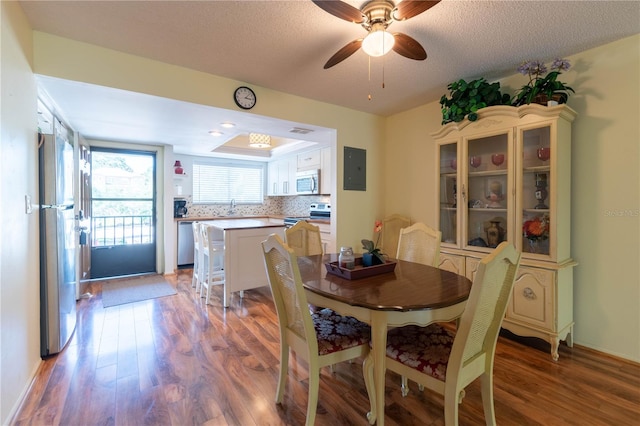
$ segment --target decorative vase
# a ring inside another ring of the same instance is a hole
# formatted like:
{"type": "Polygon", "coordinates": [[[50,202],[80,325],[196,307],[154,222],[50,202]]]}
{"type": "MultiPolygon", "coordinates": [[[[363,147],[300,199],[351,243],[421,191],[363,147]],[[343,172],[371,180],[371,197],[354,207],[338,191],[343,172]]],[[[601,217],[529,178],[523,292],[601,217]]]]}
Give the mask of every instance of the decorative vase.
{"type": "Polygon", "coordinates": [[[535,173],[535,187],[536,185],[535,197],[538,202],[538,204],[533,208],[538,209],[548,209],[549,207],[545,204],[545,200],[548,196],[547,185],[547,177],[546,173],[535,173]]]}
{"type": "Polygon", "coordinates": [[[174,164],[174,170],[175,174],[182,175],[184,172],[181,162],[178,160],[176,160],[174,164]]]}
{"type": "Polygon", "coordinates": [[[500,225],[500,220],[490,220],[491,225],[488,227],[486,232],[487,236],[487,245],[491,248],[495,248],[503,241],[504,237],[504,229],[500,225]]]}
{"type": "Polygon", "coordinates": [[[368,267],[376,265],[383,264],[382,263],[379,258],[371,253],[366,252],[362,254],[363,265],[364,267],[368,267]]]}

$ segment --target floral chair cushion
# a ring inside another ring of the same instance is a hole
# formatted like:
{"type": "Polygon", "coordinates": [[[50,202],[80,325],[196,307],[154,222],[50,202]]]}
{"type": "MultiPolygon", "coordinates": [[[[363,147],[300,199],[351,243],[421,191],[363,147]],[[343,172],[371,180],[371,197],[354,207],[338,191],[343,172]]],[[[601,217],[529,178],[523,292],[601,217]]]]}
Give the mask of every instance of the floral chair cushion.
{"type": "Polygon", "coordinates": [[[324,355],[339,351],[367,343],[370,341],[370,327],[366,324],[352,317],[342,316],[330,309],[325,308],[312,313],[312,317],[318,342],[318,349],[319,355],[324,355]]]}
{"type": "Polygon", "coordinates": [[[413,368],[425,374],[430,375],[439,380],[445,381],[447,365],[455,334],[437,324],[432,324],[426,327],[412,326],[399,327],[388,331],[386,356],[396,361],[413,368]]]}

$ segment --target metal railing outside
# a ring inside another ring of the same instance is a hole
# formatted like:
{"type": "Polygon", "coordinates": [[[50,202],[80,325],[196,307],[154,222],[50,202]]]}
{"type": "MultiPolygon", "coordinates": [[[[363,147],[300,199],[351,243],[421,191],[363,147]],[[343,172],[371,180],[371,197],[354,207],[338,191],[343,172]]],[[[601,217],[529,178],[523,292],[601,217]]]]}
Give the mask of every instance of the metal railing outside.
{"type": "Polygon", "coordinates": [[[94,216],[92,219],[91,233],[92,247],[141,244],[149,244],[154,242],[154,229],[152,216],[94,216]]]}

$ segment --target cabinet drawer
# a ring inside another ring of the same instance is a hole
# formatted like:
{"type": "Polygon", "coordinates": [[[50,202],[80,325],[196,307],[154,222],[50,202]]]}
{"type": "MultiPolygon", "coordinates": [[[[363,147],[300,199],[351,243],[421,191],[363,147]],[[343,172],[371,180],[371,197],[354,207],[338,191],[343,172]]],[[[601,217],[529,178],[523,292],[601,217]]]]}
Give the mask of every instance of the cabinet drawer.
{"type": "Polygon", "coordinates": [[[553,304],[556,275],[556,271],[520,266],[514,285],[511,300],[507,308],[506,318],[511,319],[549,330],[554,330],[554,315],[555,310],[553,304]]]}
{"type": "Polygon", "coordinates": [[[465,274],[465,257],[456,255],[446,254],[440,253],[440,259],[439,268],[448,271],[464,276],[465,274]]]}
{"type": "Polygon", "coordinates": [[[320,233],[330,234],[331,232],[331,226],[330,224],[322,223],[311,223],[314,225],[318,227],[320,233]]]}
{"type": "Polygon", "coordinates": [[[476,273],[481,260],[476,258],[467,257],[466,259],[465,270],[465,276],[470,280],[473,282],[476,273]]]}
{"type": "Polygon", "coordinates": [[[321,169],[321,150],[315,150],[313,151],[307,152],[297,155],[297,167],[298,171],[308,170],[313,169],[321,169]]]}

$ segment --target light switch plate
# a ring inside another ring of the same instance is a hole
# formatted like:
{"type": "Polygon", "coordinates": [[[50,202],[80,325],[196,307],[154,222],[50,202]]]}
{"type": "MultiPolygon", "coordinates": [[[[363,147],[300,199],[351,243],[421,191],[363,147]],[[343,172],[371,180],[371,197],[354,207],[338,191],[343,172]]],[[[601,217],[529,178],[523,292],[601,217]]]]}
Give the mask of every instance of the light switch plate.
{"type": "Polygon", "coordinates": [[[31,214],[32,212],[31,198],[29,195],[25,195],[25,213],[27,214],[31,214]]]}

